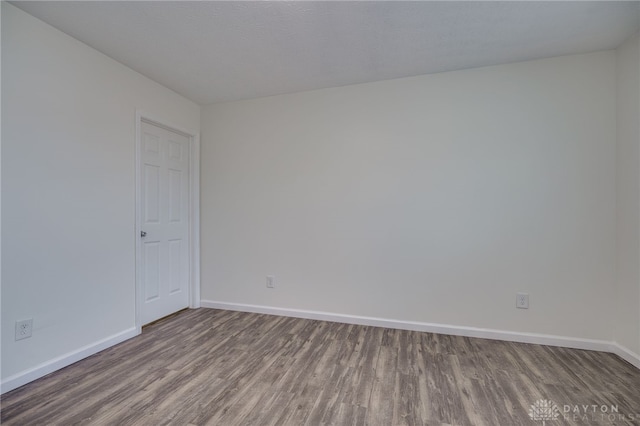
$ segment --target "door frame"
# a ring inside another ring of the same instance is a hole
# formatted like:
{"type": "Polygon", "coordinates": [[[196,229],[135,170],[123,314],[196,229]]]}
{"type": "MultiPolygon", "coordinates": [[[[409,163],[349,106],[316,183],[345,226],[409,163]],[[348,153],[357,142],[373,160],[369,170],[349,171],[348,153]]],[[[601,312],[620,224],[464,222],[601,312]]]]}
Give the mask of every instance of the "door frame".
{"type": "Polygon", "coordinates": [[[141,262],[142,241],[140,237],[142,220],[141,216],[142,204],[140,186],[142,181],[140,164],[142,156],[141,125],[145,122],[185,136],[189,139],[189,201],[188,205],[189,211],[188,217],[189,221],[189,281],[188,285],[189,297],[189,308],[199,308],[201,304],[200,299],[200,244],[199,240],[200,232],[199,206],[200,202],[200,173],[199,169],[200,161],[200,133],[187,130],[156,117],[144,111],[136,109],[135,133],[135,229],[134,233],[135,243],[135,324],[137,332],[140,333],[142,328],[141,317],[142,301],[143,297],[140,266],[141,262]]]}

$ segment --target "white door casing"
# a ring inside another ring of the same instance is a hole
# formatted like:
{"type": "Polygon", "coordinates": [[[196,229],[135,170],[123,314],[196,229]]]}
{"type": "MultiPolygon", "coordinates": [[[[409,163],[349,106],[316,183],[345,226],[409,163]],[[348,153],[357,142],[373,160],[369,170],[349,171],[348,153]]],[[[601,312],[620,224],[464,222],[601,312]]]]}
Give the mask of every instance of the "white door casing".
{"type": "Polygon", "coordinates": [[[138,112],[137,123],[137,153],[136,170],[137,182],[136,205],[137,209],[136,234],[136,325],[139,329],[144,325],[184,308],[199,306],[198,224],[197,161],[197,137],[150,119],[138,112]]]}

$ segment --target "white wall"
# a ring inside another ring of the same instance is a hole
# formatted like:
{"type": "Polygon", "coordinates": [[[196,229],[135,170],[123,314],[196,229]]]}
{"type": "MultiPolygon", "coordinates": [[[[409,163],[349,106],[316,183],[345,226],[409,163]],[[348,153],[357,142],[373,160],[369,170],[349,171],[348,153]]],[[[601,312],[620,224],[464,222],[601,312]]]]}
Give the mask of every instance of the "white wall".
{"type": "Polygon", "coordinates": [[[159,85],[2,1],[2,357],[2,381],[134,328],[134,170],[135,110],[139,108],[195,132],[199,131],[200,107],[194,103],[159,85]],[[15,320],[33,317],[33,338],[16,342],[13,338],[15,320]]]}
{"type": "Polygon", "coordinates": [[[640,71],[639,36],[637,33],[616,50],[617,66],[617,139],[618,143],[617,162],[617,284],[614,332],[615,341],[636,354],[640,354],[640,273],[639,269],[640,253],[640,171],[639,166],[640,124],[640,71]]]}
{"type": "Polygon", "coordinates": [[[615,283],[616,93],[615,51],[588,54],[431,75],[215,105],[203,108],[201,194],[202,300],[344,314],[611,341],[615,283]],[[515,309],[515,293],[530,292],[531,309],[515,309]],[[265,275],[276,275],[277,289],[265,289],[265,275]]]}

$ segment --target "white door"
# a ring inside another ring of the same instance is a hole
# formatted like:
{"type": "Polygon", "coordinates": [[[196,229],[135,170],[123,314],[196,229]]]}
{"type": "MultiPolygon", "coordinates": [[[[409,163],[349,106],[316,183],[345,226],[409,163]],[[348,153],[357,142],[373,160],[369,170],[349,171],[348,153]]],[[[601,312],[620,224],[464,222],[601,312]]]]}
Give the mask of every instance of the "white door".
{"type": "Polygon", "coordinates": [[[141,125],[140,140],[140,191],[141,245],[139,271],[141,289],[140,314],[141,324],[146,324],[189,306],[189,161],[189,138],[185,136],[142,121],[141,125]]]}

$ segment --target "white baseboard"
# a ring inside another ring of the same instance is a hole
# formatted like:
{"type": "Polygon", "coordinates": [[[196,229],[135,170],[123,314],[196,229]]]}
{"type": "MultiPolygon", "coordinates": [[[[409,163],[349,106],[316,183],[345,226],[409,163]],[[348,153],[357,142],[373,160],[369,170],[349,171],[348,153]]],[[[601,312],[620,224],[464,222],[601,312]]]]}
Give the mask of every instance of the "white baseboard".
{"type": "Polygon", "coordinates": [[[140,329],[134,327],[124,331],[103,339],[61,356],[9,377],[0,383],[0,394],[10,391],[53,372],[110,347],[136,336],[140,334],[140,329]]]}
{"type": "Polygon", "coordinates": [[[615,342],[612,342],[609,352],[613,353],[617,355],[621,358],[633,365],[640,370],[640,355],[635,353],[627,348],[615,342]]]}
{"type": "Polygon", "coordinates": [[[458,326],[442,324],[395,320],[371,317],[348,315],[306,310],[290,309],[256,305],[231,303],[206,300],[201,300],[201,307],[209,308],[258,313],[301,318],[389,328],[489,339],[516,342],[536,344],[615,353],[640,369],[640,357],[611,341],[587,339],[544,334],[504,331],[500,330],[458,326]]]}

